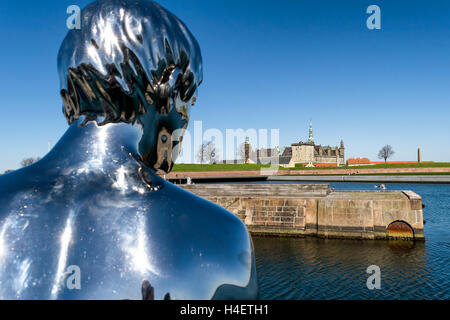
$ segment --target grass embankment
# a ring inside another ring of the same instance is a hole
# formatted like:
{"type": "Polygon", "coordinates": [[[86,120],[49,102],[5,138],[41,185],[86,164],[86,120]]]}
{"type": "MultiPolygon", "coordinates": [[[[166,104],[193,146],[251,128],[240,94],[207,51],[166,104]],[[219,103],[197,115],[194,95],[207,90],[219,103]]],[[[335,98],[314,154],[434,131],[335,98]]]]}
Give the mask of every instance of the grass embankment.
{"type": "Polygon", "coordinates": [[[175,164],[172,171],[175,172],[203,171],[242,171],[259,170],[264,167],[269,169],[269,165],[253,164],[175,164]]]}
{"type": "MultiPolygon", "coordinates": [[[[350,175],[345,173],[339,174],[303,174],[300,176],[423,176],[428,175],[432,176],[439,175],[450,175],[450,172],[418,172],[396,173],[390,173],[386,172],[388,173],[378,173],[358,174],[354,174],[350,175]]],[[[301,175],[295,174],[285,174],[281,176],[299,176],[301,175]]]]}
{"type": "MultiPolygon", "coordinates": [[[[375,169],[398,168],[421,168],[444,167],[450,167],[450,163],[444,162],[437,162],[433,163],[415,163],[383,164],[360,166],[325,167],[303,167],[298,165],[294,168],[288,168],[280,167],[280,170],[327,170],[331,169],[338,170],[349,170],[356,171],[360,169],[375,169]]],[[[199,171],[240,171],[259,170],[262,168],[270,168],[269,165],[255,164],[184,164],[175,164],[173,171],[176,172],[199,171]]],[[[425,174],[439,174],[437,173],[422,173],[425,174]]],[[[414,175],[419,173],[410,173],[414,175]]],[[[372,176],[377,174],[368,174],[372,176]]]]}
{"type": "Polygon", "coordinates": [[[450,163],[446,162],[435,162],[431,163],[405,163],[383,164],[370,165],[358,166],[351,166],[329,167],[303,167],[297,164],[295,168],[281,168],[287,170],[312,170],[335,169],[346,169],[350,170],[369,169],[375,169],[398,168],[422,168],[445,167],[450,167],[450,163]]]}

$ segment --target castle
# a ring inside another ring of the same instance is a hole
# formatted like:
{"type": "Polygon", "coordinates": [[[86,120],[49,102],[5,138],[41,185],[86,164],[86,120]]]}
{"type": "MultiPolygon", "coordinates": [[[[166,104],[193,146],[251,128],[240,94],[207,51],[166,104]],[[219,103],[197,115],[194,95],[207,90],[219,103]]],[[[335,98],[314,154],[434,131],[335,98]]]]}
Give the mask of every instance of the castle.
{"type": "MultiPolygon", "coordinates": [[[[278,157],[278,162],[280,166],[287,167],[295,167],[297,164],[307,166],[326,166],[328,167],[345,165],[345,153],[344,142],[341,140],[339,148],[338,146],[333,147],[329,146],[316,145],[314,142],[312,123],[310,123],[309,132],[309,137],[307,142],[301,142],[292,144],[290,147],[285,147],[282,153],[278,157]]],[[[257,163],[274,163],[273,159],[277,153],[271,149],[261,149],[256,151],[257,159],[257,163]]]]}

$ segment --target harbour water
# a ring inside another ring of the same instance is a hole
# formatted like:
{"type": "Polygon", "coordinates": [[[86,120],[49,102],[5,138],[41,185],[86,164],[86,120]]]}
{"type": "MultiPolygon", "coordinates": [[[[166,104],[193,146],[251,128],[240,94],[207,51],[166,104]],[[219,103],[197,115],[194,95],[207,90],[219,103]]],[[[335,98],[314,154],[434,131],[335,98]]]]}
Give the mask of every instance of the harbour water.
{"type": "MultiPolygon", "coordinates": [[[[422,196],[424,205],[425,232],[426,242],[417,242],[319,239],[315,238],[273,238],[253,237],[259,281],[261,299],[450,299],[450,184],[387,184],[387,190],[411,190],[422,196]],[[365,271],[369,265],[378,265],[381,271],[381,289],[369,290],[365,284],[370,275],[365,271]]],[[[330,183],[331,187],[337,190],[374,190],[374,183],[330,183]]],[[[288,182],[269,182],[273,183],[290,183],[288,182]]]]}

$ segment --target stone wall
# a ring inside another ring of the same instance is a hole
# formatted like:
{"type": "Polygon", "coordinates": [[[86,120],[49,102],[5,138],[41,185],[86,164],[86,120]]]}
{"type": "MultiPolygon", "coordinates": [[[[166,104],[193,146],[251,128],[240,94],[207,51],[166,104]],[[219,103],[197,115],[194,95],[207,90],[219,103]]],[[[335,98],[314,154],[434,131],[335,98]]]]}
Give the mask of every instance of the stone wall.
{"type": "Polygon", "coordinates": [[[236,171],[232,170],[224,171],[200,171],[172,172],[169,174],[165,175],[167,179],[178,179],[186,177],[197,178],[235,178],[243,177],[247,178],[258,177],[276,176],[293,175],[343,175],[347,176],[357,174],[385,174],[412,173],[416,173],[419,175],[422,173],[450,173],[450,167],[406,168],[396,168],[372,169],[355,167],[351,169],[331,169],[287,170],[269,171],[271,170],[244,170],[236,171]]]}
{"type": "Polygon", "coordinates": [[[291,160],[289,164],[290,167],[295,167],[295,164],[300,163],[336,163],[339,165],[345,165],[344,149],[337,149],[338,156],[334,156],[330,155],[325,152],[321,155],[315,155],[314,146],[313,144],[303,144],[301,145],[292,145],[292,156],[291,160]]]}
{"type": "Polygon", "coordinates": [[[337,238],[382,239],[399,237],[406,238],[424,239],[423,230],[423,217],[421,197],[410,191],[389,191],[323,192],[323,185],[302,185],[309,188],[302,191],[297,185],[208,185],[195,185],[183,186],[188,190],[214,202],[237,215],[247,226],[251,233],[263,235],[299,236],[307,235],[320,237],[337,238]],[[396,228],[388,231],[388,227],[397,221],[396,228]],[[404,226],[403,230],[397,231],[398,225],[404,226]],[[314,187],[319,189],[314,193],[314,187]],[[407,232],[410,227],[411,233],[407,232]]]}
{"type": "Polygon", "coordinates": [[[292,146],[292,154],[291,163],[305,163],[314,162],[314,146],[312,145],[302,145],[298,146],[292,146]]]}
{"type": "Polygon", "coordinates": [[[386,233],[389,225],[396,221],[404,223],[412,228],[412,232],[411,237],[418,239],[423,239],[423,219],[422,202],[421,197],[410,191],[403,192],[395,191],[370,191],[368,192],[361,191],[357,192],[335,192],[326,199],[318,202],[316,226],[318,234],[328,237],[353,236],[360,238],[380,238],[395,237],[395,235],[386,233]]]}
{"type": "Polygon", "coordinates": [[[335,157],[337,156],[315,156],[314,159],[313,163],[335,163],[338,165],[343,165],[345,164],[345,160],[343,156],[335,157]]]}

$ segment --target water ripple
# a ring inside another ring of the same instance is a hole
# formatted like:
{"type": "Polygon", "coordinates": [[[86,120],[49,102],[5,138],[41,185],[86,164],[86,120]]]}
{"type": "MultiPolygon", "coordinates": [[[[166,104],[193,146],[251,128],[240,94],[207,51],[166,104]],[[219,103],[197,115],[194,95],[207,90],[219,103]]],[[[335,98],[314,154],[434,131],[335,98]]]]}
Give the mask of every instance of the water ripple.
{"type": "MultiPolygon", "coordinates": [[[[386,241],[366,241],[305,238],[301,239],[273,238],[254,238],[258,276],[260,287],[260,295],[262,299],[450,299],[450,185],[399,184],[387,186],[391,190],[412,190],[422,196],[425,204],[424,215],[427,222],[425,226],[425,235],[428,240],[424,243],[406,243],[386,241]],[[367,290],[366,282],[369,275],[365,271],[369,265],[378,265],[381,270],[381,290],[367,290]]],[[[350,189],[370,190],[374,188],[372,184],[335,183],[331,185],[337,190],[350,189]]]]}

